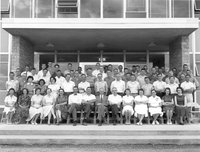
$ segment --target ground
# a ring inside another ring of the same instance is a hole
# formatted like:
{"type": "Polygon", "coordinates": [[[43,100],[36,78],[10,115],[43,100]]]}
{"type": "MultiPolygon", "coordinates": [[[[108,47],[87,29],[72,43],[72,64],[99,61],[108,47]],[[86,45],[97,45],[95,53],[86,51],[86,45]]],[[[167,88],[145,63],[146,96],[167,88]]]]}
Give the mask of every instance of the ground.
{"type": "Polygon", "coordinates": [[[16,146],[12,145],[14,146],[0,146],[0,152],[45,152],[95,152],[134,152],[172,152],[170,151],[177,152],[199,152],[200,150],[200,145],[186,145],[182,146],[168,145],[90,145],[92,146],[84,145],[64,145],[60,146],[56,145],[48,146],[27,146],[29,145],[23,146],[16,146]]]}

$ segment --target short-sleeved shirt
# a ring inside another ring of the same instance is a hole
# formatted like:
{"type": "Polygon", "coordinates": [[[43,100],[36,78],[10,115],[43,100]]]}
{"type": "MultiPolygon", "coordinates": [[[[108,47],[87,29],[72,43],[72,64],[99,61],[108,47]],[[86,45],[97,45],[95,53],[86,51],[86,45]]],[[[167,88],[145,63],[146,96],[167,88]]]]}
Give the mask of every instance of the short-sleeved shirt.
{"type": "Polygon", "coordinates": [[[14,96],[11,96],[9,95],[5,97],[4,102],[6,104],[9,106],[13,106],[17,101],[17,97],[13,95],[14,96]]]}
{"type": "Polygon", "coordinates": [[[86,101],[95,100],[96,99],[95,95],[91,94],[90,95],[86,94],[84,94],[82,98],[82,100],[86,101]]]}
{"type": "Polygon", "coordinates": [[[81,82],[78,84],[78,88],[81,88],[85,90],[85,92],[87,88],[90,87],[90,83],[86,81],[85,82],[81,82]]]}
{"type": "Polygon", "coordinates": [[[122,101],[122,97],[120,95],[116,94],[118,95],[115,95],[112,94],[108,96],[108,100],[111,105],[115,104],[120,105],[122,101]]]}
{"type": "Polygon", "coordinates": [[[119,80],[119,81],[116,80],[112,82],[111,85],[111,91],[114,87],[117,88],[117,92],[120,93],[124,93],[125,89],[125,82],[123,80],[119,80]]]}
{"type": "Polygon", "coordinates": [[[166,88],[170,88],[171,94],[177,94],[176,88],[177,90],[178,84],[176,83],[172,83],[174,84],[168,83],[170,84],[166,84],[166,88]]]}
{"type": "Polygon", "coordinates": [[[164,91],[166,87],[166,83],[163,81],[155,81],[153,84],[154,87],[156,91],[159,91],[164,92],[164,91]]]}
{"type": "Polygon", "coordinates": [[[107,90],[107,85],[106,81],[96,81],[95,84],[96,91],[99,92],[100,88],[103,88],[104,92],[108,91],[107,90]]]}
{"type": "Polygon", "coordinates": [[[12,88],[16,91],[19,91],[17,90],[19,87],[19,81],[17,80],[11,80],[6,82],[7,90],[8,92],[10,88],[12,88]]]}
{"type": "Polygon", "coordinates": [[[138,81],[128,81],[127,84],[127,88],[129,88],[132,94],[133,93],[138,93],[139,88],[140,90],[140,85],[138,81]]]}
{"type": "Polygon", "coordinates": [[[76,84],[72,81],[69,81],[69,82],[65,80],[62,84],[61,87],[62,88],[63,88],[65,92],[73,92],[73,88],[75,85],[76,84]]]}
{"type": "Polygon", "coordinates": [[[148,103],[152,106],[159,106],[160,104],[161,102],[162,104],[162,101],[160,97],[158,96],[154,96],[156,97],[150,96],[152,97],[149,97],[148,103]]]}
{"type": "Polygon", "coordinates": [[[78,94],[74,95],[76,94],[71,94],[70,96],[69,94],[68,104],[76,103],[77,104],[81,104],[82,102],[82,98],[83,98],[82,94],[78,94]]]}
{"type": "Polygon", "coordinates": [[[142,86],[142,88],[144,91],[144,95],[149,97],[150,95],[151,97],[151,90],[153,89],[153,85],[149,83],[150,84],[146,84],[142,86]]]}

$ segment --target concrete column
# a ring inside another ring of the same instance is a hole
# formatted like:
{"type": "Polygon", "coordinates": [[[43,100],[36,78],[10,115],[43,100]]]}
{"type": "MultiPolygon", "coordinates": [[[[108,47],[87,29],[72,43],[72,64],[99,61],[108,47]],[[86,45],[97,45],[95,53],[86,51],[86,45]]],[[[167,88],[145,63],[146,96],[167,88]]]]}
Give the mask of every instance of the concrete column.
{"type": "Polygon", "coordinates": [[[189,36],[181,36],[179,37],[170,43],[170,50],[169,54],[170,60],[169,58],[170,62],[170,68],[174,68],[174,67],[178,69],[176,70],[180,70],[182,69],[182,65],[184,64],[188,64],[190,67],[190,63],[189,46],[189,36]]]}
{"type": "Polygon", "coordinates": [[[13,36],[12,44],[11,61],[11,71],[15,71],[17,69],[15,68],[20,68],[21,72],[22,70],[23,72],[25,65],[30,65],[28,66],[33,67],[34,65],[34,51],[32,43],[27,40],[24,38],[20,36],[13,36]]]}

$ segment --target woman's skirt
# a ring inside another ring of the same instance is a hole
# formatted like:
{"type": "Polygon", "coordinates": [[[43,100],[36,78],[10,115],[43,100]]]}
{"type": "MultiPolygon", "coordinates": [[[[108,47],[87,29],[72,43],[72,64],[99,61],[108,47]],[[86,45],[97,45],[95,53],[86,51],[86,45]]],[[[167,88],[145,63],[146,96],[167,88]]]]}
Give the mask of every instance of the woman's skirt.
{"type": "Polygon", "coordinates": [[[10,112],[15,112],[15,108],[12,108],[12,109],[9,107],[4,107],[4,109],[3,113],[6,113],[6,115],[10,112]]]}
{"type": "Polygon", "coordinates": [[[162,108],[160,107],[150,107],[149,110],[151,116],[155,114],[158,114],[162,116],[163,115],[162,108]]]}
{"type": "Polygon", "coordinates": [[[49,106],[45,106],[41,107],[43,108],[43,115],[42,115],[44,119],[47,115],[48,117],[48,115],[52,109],[53,107],[53,105],[47,105],[49,106]]]}
{"type": "Polygon", "coordinates": [[[29,112],[29,118],[26,120],[29,121],[37,114],[42,114],[43,113],[43,109],[41,106],[40,108],[30,107],[29,112]]]}
{"type": "Polygon", "coordinates": [[[180,107],[176,106],[176,112],[175,110],[177,117],[182,117],[180,116],[184,117],[186,114],[186,107],[180,107]]]}
{"type": "Polygon", "coordinates": [[[145,104],[141,104],[137,105],[136,103],[135,108],[135,116],[137,116],[137,114],[144,115],[145,115],[146,118],[148,116],[148,112],[147,105],[145,104]]]}
{"type": "Polygon", "coordinates": [[[125,105],[127,106],[124,106],[122,111],[122,115],[125,115],[126,110],[127,111],[131,113],[132,116],[134,113],[133,107],[129,105],[125,105]]]}
{"type": "Polygon", "coordinates": [[[163,107],[163,111],[168,112],[166,111],[170,111],[168,110],[172,111],[174,110],[174,105],[164,105],[163,107]]]}
{"type": "Polygon", "coordinates": [[[67,117],[68,108],[67,105],[61,105],[58,107],[55,106],[55,110],[59,110],[61,113],[61,117],[64,119],[68,118],[67,117]]]}

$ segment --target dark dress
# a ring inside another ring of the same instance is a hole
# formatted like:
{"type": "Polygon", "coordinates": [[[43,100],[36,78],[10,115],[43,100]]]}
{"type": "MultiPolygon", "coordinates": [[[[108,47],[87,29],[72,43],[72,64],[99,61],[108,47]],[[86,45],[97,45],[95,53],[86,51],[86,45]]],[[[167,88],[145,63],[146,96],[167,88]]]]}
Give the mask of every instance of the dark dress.
{"type": "MultiPolygon", "coordinates": [[[[164,103],[171,103],[173,98],[173,96],[171,95],[165,95],[164,97],[163,95],[162,101],[163,99],[164,103]]],[[[169,104],[171,105],[163,105],[163,109],[165,112],[169,110],[173,110],[174,108],[174,104],[169,104]]]]}
{"type": "MultiPolygon", "coordinates": [[[[183,117],[185,116],[186,112],[186,108],[184,107],[180,107],[176,106],[176,114],[178,118],[183,117]]],[[[176,95],[177,103],[177,105],[179,105],[183,106],[184,105],[184,101],[185,97],[184,95],[179,96],[181,95],[176,95]]]]}
{"type": "Polygon", "coordinates": [[[26,123],[26,119],[28,118],[29,114],[29,109],[31,104],[31,100],[30,96],[26,95],[28,96],[20,95],[18,101],[16,105],[16,111],[14,115],[14,119],[13,117],[15,123],[26,123]]]}
{"type": "Polygon", "coordinates": [[[58,96],[56,100],[55,106],[55,110],[60,110],[61,112],[61,116],[63,119],[67,119],[67,116],[68,106],[67,105],[69,104],[61,105],[57,108],[56,105],[59,104],[66,103],[64,102],[68,101],[66,96],[60,97],[62,96],[58,96]]]}

